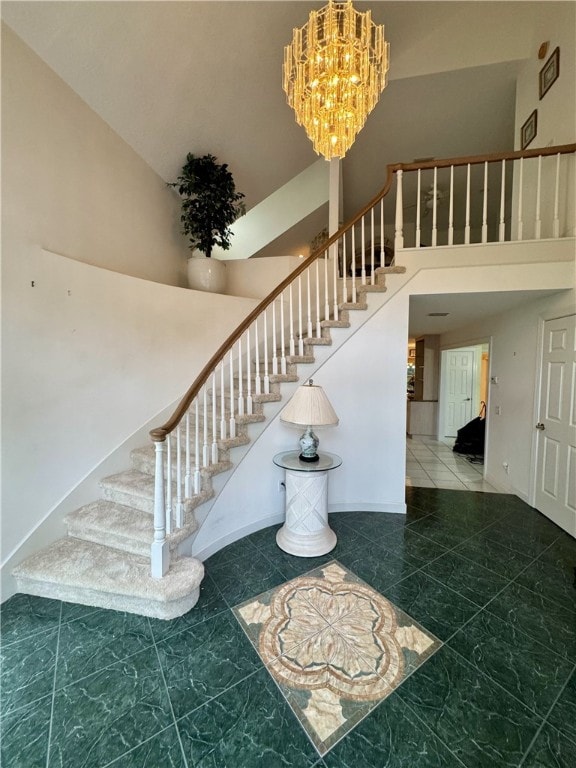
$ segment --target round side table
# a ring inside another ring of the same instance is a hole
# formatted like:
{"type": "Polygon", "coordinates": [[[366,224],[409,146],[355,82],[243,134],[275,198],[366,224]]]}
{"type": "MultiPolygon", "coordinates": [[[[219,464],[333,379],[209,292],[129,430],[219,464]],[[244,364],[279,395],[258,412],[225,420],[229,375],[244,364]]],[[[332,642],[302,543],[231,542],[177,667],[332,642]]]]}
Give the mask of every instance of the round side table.
{"type": "Polygon", "coordinates": [[[318,462],[306,462],[299,460],[299,451],[290,451],[274,455],[273,463],[285,470],[286,500],[286,520],[276,537],[277,544],[284,552],[301,557],[314,557],[329,553],[335,546],[337,541],[336,534],[329,528],[327,504],[328,472],[340,466],[343,460],[337,455],[328,453],[320,453],[318,462]]]}

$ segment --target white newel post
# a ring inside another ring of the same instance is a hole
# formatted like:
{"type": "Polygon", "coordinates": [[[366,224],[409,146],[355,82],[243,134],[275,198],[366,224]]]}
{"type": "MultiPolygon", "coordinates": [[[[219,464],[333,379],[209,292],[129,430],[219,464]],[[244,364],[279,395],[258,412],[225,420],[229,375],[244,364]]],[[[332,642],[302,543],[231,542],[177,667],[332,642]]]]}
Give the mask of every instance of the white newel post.
{"type": "Polygon", "coordinates": [[[151,548],[151,574],[153,578],[161,578],[167,573],[169,566],[169,547],[166,538],[164,475],[164,460],[165,438],[161,441],[155,441],[155,480],[154,503],[154,539],[151,548]]]}

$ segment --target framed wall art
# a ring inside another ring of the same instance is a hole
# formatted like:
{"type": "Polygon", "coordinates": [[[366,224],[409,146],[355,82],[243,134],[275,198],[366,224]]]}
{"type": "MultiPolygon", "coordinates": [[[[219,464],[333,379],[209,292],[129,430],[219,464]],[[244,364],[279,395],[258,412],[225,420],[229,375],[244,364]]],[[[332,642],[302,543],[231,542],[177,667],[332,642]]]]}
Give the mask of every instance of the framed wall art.
{"type": "Polygon", "coordinates": [[[541,100],[557,79],[559,75],[559,47],[557,47],[550,56],[543,68],[540,70],[539,77],[539,99],[541,100]]]}
{"type": "Polygon", "coordinates": [[[534,110],[522,126],[521,131],[521,150],[525,150],[535,137],[537,133],[537,110],[534,110]]]}

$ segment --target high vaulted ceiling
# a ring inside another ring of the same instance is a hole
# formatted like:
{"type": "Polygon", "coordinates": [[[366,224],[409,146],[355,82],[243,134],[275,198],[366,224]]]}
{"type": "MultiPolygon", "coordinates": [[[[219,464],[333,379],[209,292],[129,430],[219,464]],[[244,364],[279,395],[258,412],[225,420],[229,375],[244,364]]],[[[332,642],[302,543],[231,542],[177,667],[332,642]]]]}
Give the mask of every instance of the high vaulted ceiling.
{"type": "MultiPolygon", "coordinates": [[[[305,23],[310,9],[322,7],[323,2],[242,1],[120,2],[8,2],[0,7],[4,21],[126,141],[165,180],[174,180],[188,152],[214,154],[232,169],[239,190],[244,191],[250,208],[317,159],[312,147],[286,103],[281,84],[283,46],[291,41],[292,29],[305,23]]],[[[345,207],[349,215],[383,186],[386,164],[426,156],[442,157],[513,149],[515,74],[518,61],[533,55],[540,42],[537,37],[538,20],[551,4],[539,2],[357,2],[358,10],[371,9],[375,23],[383,23],[392,49],[388,86],[343,164],[345,207]]]]}

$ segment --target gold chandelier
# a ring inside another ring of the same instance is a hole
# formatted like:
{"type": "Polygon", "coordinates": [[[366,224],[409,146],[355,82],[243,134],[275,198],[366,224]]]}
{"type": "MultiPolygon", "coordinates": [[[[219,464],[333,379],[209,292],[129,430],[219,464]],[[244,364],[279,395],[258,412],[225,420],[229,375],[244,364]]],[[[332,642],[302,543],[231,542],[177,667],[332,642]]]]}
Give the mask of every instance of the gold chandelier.
{"type": "Polygon", "coordinates": [[[387,83],[387,73],[389,66],[389,45],[384,38],[384,25],[378,26],[372,22],[370,11],[363,13],[354,10],[351,0],[340,2],[329,0],[328,5],[310,13],[307,25],[293,30],[292,43],[284,48],[283,86],[288,103],[295,111],[297,123],[303,126],[316,152],[327,159],[342,158],[353,143],[387,83]]]}

